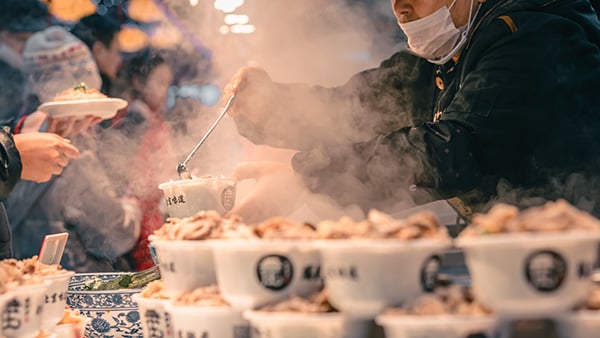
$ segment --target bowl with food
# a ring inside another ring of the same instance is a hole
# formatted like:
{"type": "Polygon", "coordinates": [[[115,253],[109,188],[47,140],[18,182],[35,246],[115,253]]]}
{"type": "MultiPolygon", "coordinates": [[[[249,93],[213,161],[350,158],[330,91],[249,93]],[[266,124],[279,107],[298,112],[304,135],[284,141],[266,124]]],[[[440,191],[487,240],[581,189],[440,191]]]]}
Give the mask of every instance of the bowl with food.
{"type": "Polygon", "coordinates": [[[210,242],[217,240],[224,240],[230,238],[244,238],[253,236],[252,230],[238,217],[222,217],[215,211],[201,211],[192,216],[181,218],[172,217],[150,237],[150,245],[154,251],[160,267],[162,279],[168,292],[178,293],[213,284],[216,282],[213,254],[210,242]]]}
{"type": "Polygon", "coordinates": [[[159,276],[151,270],[135,274],[122,272],[106,273],[77,273],[71,279],[67,296],[67,305],[72,309],[76,309],[82,314],[90,318],[91,322],[87,325],[85,337],[143,338],[139,311],[137,303],[133,299],[134,295],[140,292],[142,287],[159,276]]]}
{"type": "Polygon", "coordinates": [[[0,300],[4,305],[1,309],[2,336],[11,337],[34,337],[42,332],[42,322],[45,312],[45,297],[51,284],[51,281],[46,281],[42,275],[38,272],[39,265],[36,256],[21,260],[11,259],[7,259],[0,261],[0,267],[1,285],[5,292],[3,297],[0,300]]]}
{"type": "Polygon", "coordinates": [[[304,224],[297,224],[281,218],[273,218],[253,227],[256,238],[244,239],[233,239],[214,241],[210,242],[213,252],[217,282],[224,298],[233,308],[244,310],[249,309],[283,299],[293,294],[302,295],[310,294],[322,286],[322,282],[320,274],[320,260],[318,252],[311,244],[311,240],[314,236],[314,230],[311,226],[304,224]]]}
{"type": "Polygon", "coordinates": [[[290,338],[357,338],[366,337],[369,326],[369,321],[349,317],[339,312],[328,303],[326,290],[322,290],[305,297],[293,296],[278,302],[266,305],[254,310],[244,310],[244,318],[249,320],[253,337],[290,338]]]}
{"type": "Polygon", "coordinates": [[[132,295],[133,300],[138,304],[143,332],[146,337],[151,337],[174,338],[171,315],[166,311],[166,305],[172,302],[175,297],[165,291],[164,283],[160,280],[149,283],[139,294],[132,295]]]}
{"type": "Polygon", "coordinates": [[[206,176],[204,177],[195,177],[191,179],[186,179],[176,180],[162,183],[158,186],[163,192],[168,212],[171,217],[186,217],[191,216],[200,211],[207,210],[213,210],[222,215],[226,213],[232,209],[235,203],[236,195],[236,184],[234,178],[219,176],[206,176]]]}
{"type": "Polygon", "coordinates": [[[407,301],[400,307],[389,307],[376,317],[376,322],[383,327],[387,338],[416,338],[427,337],[450,338],[479,337],[492,337],[497,324],[497,319],[490,311],[474,299],[470,289],[462,286],[453,285],[437,287],[433,292],[415,297],[407,301]]]}
{"type": "Polygon", "coordinates": [[[551,316],[568,311],[585,299],[592,285],[590,277],[597,254],[597,246],[600,239],[600,221],[564,201],[561,200],[521,211],[514,206],[499,204],[493,207],[488,213],[475,215],[471,224],[457,237],[456,245],[464,250],[466,262],[470,272],[473,290],[477,299],[497,313],[507,316],[535,316],[546,315],[551,316]]]}
{"type": "Polygon", "coordinates": [[[82,338],[84,337],[87,325],[91,322],[92,319],[88,317],[81,314],[78,310],[74,310],[67,308],[63,309],[63,314],[60,320],[52,330],[58,337],[63,338],[82,338]]]}
{"type": "Polygon", "coordinates": [[[73,271],[65,270],[59,265],[49,265],[43,264],[37,261],[36,268],[36,274],[39,274],[49,284],[44,296],[45,303],[44,306],[44,313],[42,323],[42,328],[48,330],[52,330],[57,324],[63,316],[66,305],[68,287],[71,277],[76,273],[73,271]]]}
{"type": "Polygon", "coordinates": [[[405,219],[395,219],[388,215],[376,210],[371,210],[366,220],[356,221],[344,217],[337,221],[323,221],[318,224],[317,232],[320,239],[313,244],[319,249],[322,265],[321,270],[326,286],[329,291],[329,300],[333,306],[350,315],[362,318],[373,318],[386,307],[396,305],[415,295],[432,290],[441,264],[440,255],[452,245],[446,229],[433,215],[427,212],[418,213],[405,219]]]}
{"type": "Polygon", "coordinates": [[[182,293],[169,304],[164,307],[171,316],[174,335],[176,337],[208,337],[231,338],[244,338],[249,337],[249,326],[247,321],[242,317],[242,313],[238,310],[231,308],[229,304],[222,298],[216,285],[209,286],[182,293]]]}

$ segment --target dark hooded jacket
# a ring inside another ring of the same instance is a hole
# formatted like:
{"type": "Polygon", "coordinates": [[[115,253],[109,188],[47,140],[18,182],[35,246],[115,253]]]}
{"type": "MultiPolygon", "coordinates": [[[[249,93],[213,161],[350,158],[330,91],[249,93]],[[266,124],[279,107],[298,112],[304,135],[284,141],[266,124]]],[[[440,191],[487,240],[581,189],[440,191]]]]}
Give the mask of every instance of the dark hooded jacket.
{"type": "Polygon", "coordinates": [[[22,167],[20,156],[13,139],[7,127],[0,128],[0,260],[11,257],[12,252],[10,228],[4,206],[2,203],[8,196],[20,178],[22,167]]]}
{"type": "Polygon", "coordinates": [[[443,66],[434,65],[405,51],[399,52],[377,68],[357,74],[346,85],[335,88],[314,88],[277,84],[275,90],[287,101],[262,103],[274,113],[263,126],[253,126],[241,116],[235,119],[239,132],[256,142],[304,150],[294,157],[293,165],[314,190],[328,193],[343,202],[362,202],[363,207],[374,207],[409,196],[418,202],[454,196],[460,196],[475,207],[483,207],[490,199],[525,204],[562,197],[588,209],[598,208],[597,198],[600,155],[600,94],[600,26],[589,0],[487,0],[479,9],[465,46],[459,55],[443,66]],[[358,196],[350,195],[343,180],[334,179],[349,174],[366,187],[358,196]],[[289,113],[298,102],[304,102],[304,115],[291,117],[277,112],[289,113]],[[332,130],[328,120],[339,121],[332,130]],[[300,129],[285,128],[286,124],[300,129]]]}

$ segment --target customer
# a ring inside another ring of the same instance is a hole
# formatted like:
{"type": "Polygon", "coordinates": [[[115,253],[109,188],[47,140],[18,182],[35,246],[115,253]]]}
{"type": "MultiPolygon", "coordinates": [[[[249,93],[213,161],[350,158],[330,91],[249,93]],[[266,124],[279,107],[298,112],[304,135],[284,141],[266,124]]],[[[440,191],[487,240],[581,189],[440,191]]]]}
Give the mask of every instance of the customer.
{"type": "Polygon", "coordinates": [[[26,40],[35,32],[42,30],[49,25],[50,17],[47,6],[38,0],[1,0],[0,5],[0,124],[14,126],[24,101],[23,91],[25,86],[25,77],[22,71],[23,64],[22,53],[26,40]]]}
{"type": "MultiPolygon", "coordinates": [[[[313,191],[326,193],[345,204],[360,203],[365,210],[372,207],[393,208],[394,203],[411,198],[416,204],[457,195],[477,210],[498,199],[523,205],[561,197],[600,216],[598,180],[600,160],[600,94],[600,24],[588,0],[527,0],[515,1],[493,0],[391,0],[393,10],[408,41],[408,50],[398,52],[376,68],[356,74],[343,86],[332,88],[276,83],[261,69],[247,68],[240,71],[228,85],[224,99],[237,92],[232,114],[240,133],[254,142],[300,150],[291,163],[313,191]],[[348,190],[349,183],[360,187],[355,194],[348,190]]],[[[263,203],[248,204],[240,213],[249,213],[260,204],[267,208],[271,200],[263,197],[263,203]]]]}
{"type": "MultiPolygon", "coordinates": [[[[73,140],[82,150],[81,157],[61,174],[42,184],[24,181],[19,183],[7,201],[8,213],[13,233],[13,239],[16,259],[30,257],[38,253],[45,235],[60,232],[68,232],[70,236],[61,265],[66,268],[80,272],[125,270],[130,268],[124,256],[138,240],[141,215],[134,199],[119,197],[105,171],[105,165],[97,159],[94,141],[88,134],[73,135],[73,140]]],[[[30,76],[28,91],[45,102],[74,83],[84,82],[96,88],[100,87],[100,77],[91,54],[84,44],[63,28],[54,26],[34,34],[27,42],[24,52],[25,59],[30,76]]],[[[28,131],[25,127],[22,131],[26,136],[28,131]]]]}
{"type": "Polygon", "coordinates": [[[148,49],[133,57],[124,67],[124,74],[127,85],[132,91],[128,94],[131,98],[127,113],[120,119],[113,119],[113,126],[101,131],[99,135],[103,149],[109,151],[100,153],[111,173],[113,181],[130,196],[139,200],[142,216],[142,222],[140,239],[132,254],[136,269],[141,270],[154,265],[148,249],[148,236],[165,222],[165,213],[162,193],[158,188],[159,184],[170,179],[175,171],[175,159],[171,145],[172,129],[165,119],[167,91],[173,79],[171,67],[160,51],[148,49]]]}
{"type": "Polygon", "coordinates": [[[109,15],[100,15],[96,13],[84,17],[72,28],[71,33],[84,42],[91,51],[99,69],[102,80],[101,92],[107,95],[111,95],[112,82],[116,79],[122,63],[122,59],[118,35],[121,30],[121,24],[109,15]]]}

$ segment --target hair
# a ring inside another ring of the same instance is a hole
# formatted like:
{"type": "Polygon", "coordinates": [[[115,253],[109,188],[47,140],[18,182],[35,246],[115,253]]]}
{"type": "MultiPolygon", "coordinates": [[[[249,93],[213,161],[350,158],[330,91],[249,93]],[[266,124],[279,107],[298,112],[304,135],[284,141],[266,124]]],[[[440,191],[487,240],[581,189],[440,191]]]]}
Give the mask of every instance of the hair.
{"type": "Polygon", "coordinates": [[[161,51],[151,48],[146,48],[132,57],[128,62],[126,66],[126,73],[127,79],[131,84],[132,78],[137,78],[145,82],[150,73],[157,67],[160,65],[168,63],[166,58],[161,51]]]}
{"type": "Polygon", "coordinates": [[[105,47],[110,48],[111,45],[116,36],[121,30],[121,25],[117,20],[107,15],[101,15],[94,13],[83,18],[72,28],[71,33],[82,40],[91,50],[95,42],[100,41],[105,47]]]}
{"type": "Polygon", "coordinates": [[[50,14],[47,5],[38,0],[0,0],[0,30],[11,30],[10,25],[17,21],[25,21],[29,19],[35,20],[40,19],[50,21],[50,14]]]}

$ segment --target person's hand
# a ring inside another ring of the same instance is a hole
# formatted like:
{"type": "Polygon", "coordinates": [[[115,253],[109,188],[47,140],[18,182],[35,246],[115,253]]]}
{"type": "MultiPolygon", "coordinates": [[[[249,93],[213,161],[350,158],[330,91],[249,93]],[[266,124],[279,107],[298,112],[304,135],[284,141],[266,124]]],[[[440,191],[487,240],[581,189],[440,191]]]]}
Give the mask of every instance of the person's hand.
{"type": "Polygon", "coordinates": [[[59,175],[68,164],[70,160],[79,157],[79,151],[69,140],[52,133],[44,133],[34,132],[14,135],[14,140],[21,157],[22,167],[21,179],[37,182],[44,182],[50,179],[54,175],[59,175]]]}
{"type": "Polygon", "coordinates": [[[266,162],[249,162],[238,165],[234,172],[234,176],[237,180],[256,179],[256,183],[251,192],[241,201],[235,205],[228,215],[239,215],[250,224],[260,222],[272,217],[286,215],[292,212],[296,207],[298,202],[304,195],[306,191],[299,177],[297,177],[288,164],[277,162],[266,162]]]}
{"type": "Polygon", "coordinates": [[[234,169],[233,176],[236,181],[239,181],[249,179],[254,179],[258,180],[267,175],[273,174],[279,172],[291,172],[292,168],[289,163],[273,161],[254,161],[250,162],[243,162],[237,165],[238,166],[234,169]]]}
{"type": "Polygon", "coordinates": [[[223,91],[222,99],[224,106],[233,94],[237,95],[229,111],[229,115],[233,117],[244,117],[253,122],[260,124],[266,116],[267,111],[264,110],[265,102],[269,100],[269,96],[273,82],[265,70],[255,67],[244,67],[239,70],[225,87],[223,91]]]}
{"type": "Polygon", "coordinates": [[[46,132],[58,134],[63,137],[69,137],[86,131],[93,125],[102,121],[101,118],[90,115],[83,117],[74,117],[54,118],[41,111],[37,111],[27,116],[21,129],[21,133],[38,132],[45,121],[48,125],[46,132]]]}
{"type": "Polygon", "coordinates": [[[58,118],[48,117],[48,122],[49,124],[47,132],[57,134],[63,137],[67,137],[75,135],[86,132],[91,126],[96,124],[102,121],[102,119],[98,117],[90,115],[88,115],[82,118],[73,116],[64,118],[58,118]]]}

